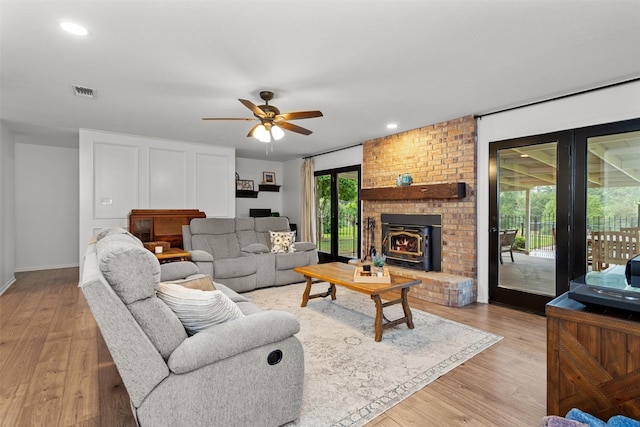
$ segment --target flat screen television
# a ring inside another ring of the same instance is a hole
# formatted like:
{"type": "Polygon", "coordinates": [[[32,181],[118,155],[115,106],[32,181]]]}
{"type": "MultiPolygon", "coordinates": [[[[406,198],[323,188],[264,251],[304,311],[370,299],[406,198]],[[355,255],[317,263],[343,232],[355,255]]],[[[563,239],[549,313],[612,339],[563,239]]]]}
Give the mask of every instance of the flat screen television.
{"type": "Polygon", "coordinates": [[[260,208],[256,209],[250,209],[250,217],[268,217],[272,216],[272,214],[271,209],[265,209],[260,208]]]}

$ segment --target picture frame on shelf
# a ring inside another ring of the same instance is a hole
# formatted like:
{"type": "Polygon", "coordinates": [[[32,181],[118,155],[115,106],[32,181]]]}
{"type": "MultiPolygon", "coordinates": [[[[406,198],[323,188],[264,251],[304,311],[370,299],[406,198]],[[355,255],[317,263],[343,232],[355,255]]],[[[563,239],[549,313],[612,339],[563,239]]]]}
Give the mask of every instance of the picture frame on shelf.
{"type": "Polygon", "coordinates": [[[254,181],[252,180],[242,180],[238,179],[237,181],[236,179],[236,190],[244,190],[253,191],[254,189],[254,181]]]}
{"type": "Polygon", "coordinates": [[[276,176],[274,172],[263,172],[263,180],[262,184],[267,185],[275,185],[276,183],[276,176]]]}

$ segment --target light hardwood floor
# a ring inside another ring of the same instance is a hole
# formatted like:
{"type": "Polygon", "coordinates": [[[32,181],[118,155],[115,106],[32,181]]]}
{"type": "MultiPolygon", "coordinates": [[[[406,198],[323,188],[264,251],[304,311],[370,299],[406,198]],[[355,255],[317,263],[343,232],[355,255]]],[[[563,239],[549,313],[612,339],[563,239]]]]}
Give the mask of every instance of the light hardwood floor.
{"type": "MultiPolygon", "coordinates": [[[[3,426],[134,426],[127,394],[84,298],[77,286],[78,268],[68,268],[17,274],[17,281],[0,298],[0,422],[3,426]]],[[[445,426],[536,426],[545,414],[546,402],[546,321],[544,317],[518,311],[496,305],[476,304],[458,308],[445,307],[413,299],[410,306],[503,336],[503,340],[432,383],[369,423],[366,427],[445,426]]]]}

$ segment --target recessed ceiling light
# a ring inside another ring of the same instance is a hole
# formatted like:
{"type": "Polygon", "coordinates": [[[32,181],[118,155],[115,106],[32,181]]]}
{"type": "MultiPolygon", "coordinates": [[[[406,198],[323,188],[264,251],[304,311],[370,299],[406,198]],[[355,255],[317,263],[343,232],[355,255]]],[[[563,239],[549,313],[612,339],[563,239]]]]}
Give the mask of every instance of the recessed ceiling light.
{"type": "Polygon", "coordinates": [[[390,123],[386,125],[387,129],[395,129],[399,126],[395,123],[390,123]]]}
{"type": "Polygon", "coordinates": [[[60,23],[60,27],[67,32],[76,35],[80,36],[84,36],[88,35],[88,30],[82,26],[78,24],[72,22],[66,21],[60,23]]]}

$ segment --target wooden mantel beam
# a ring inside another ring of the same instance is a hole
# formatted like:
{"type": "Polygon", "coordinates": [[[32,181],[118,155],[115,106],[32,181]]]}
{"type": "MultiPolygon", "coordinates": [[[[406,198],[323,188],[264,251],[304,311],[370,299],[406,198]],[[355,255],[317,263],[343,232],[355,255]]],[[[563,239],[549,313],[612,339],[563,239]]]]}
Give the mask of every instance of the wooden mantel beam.
{"type": "Polygon", "coordinates": [[[440,199],[460,199],[466,197],[466,184],[457,182],[455,183],[429,184],[421,185],[415,185],[400,187],[396,187],[364,188],[360,190],[360,196],[361,200],[376,200],[380,201],[391,200],[417,200],[440,199]]]}

